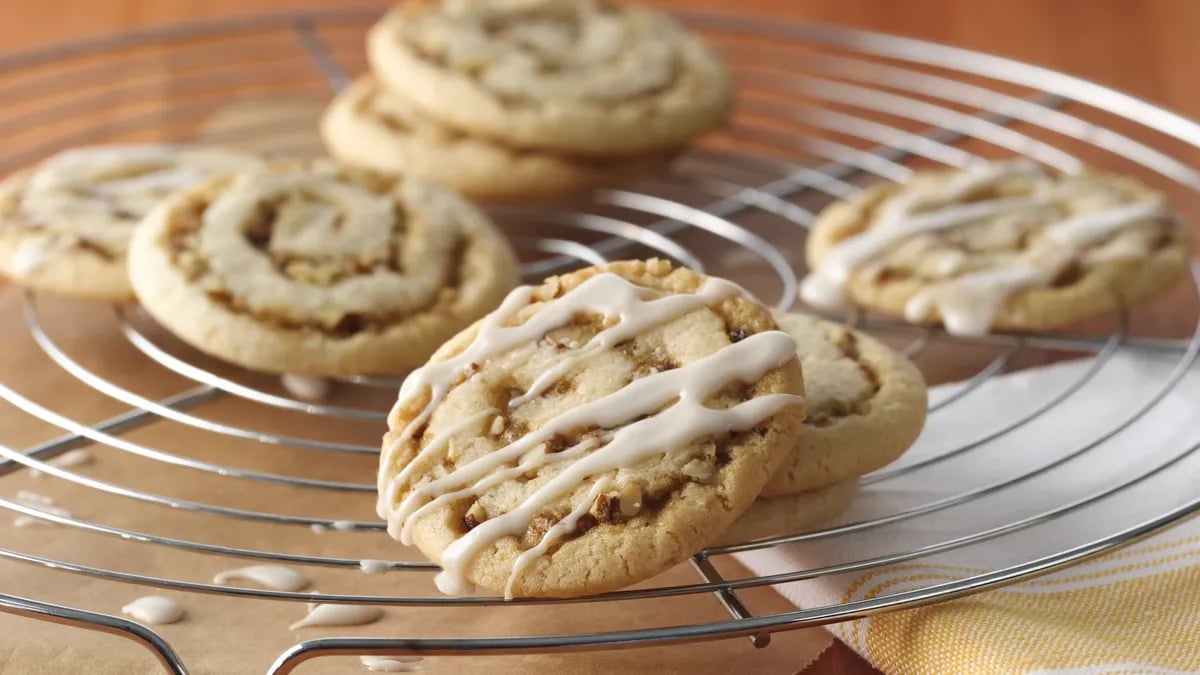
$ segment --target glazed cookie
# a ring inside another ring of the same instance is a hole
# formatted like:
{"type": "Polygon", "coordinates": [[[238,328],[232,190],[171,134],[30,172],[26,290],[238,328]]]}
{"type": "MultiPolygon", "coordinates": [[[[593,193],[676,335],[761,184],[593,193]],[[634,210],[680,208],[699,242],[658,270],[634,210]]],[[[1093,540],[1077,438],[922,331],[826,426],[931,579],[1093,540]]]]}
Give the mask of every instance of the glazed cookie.
{"type": "Polygon", "coordinates": [[[0,183],[0,272],[21,285],[68,296],[108,301],[121,301],[133,299],[124,259],[134,227],[161,198],[217,173],[248,168],[260,164],[256,157],[223,149],[154,145],[88,147],[70,150],[51,157],[31,169],[15,174],[0,183]]]}
{"type": "Polygon", "coordinates": [[[366,76],[358,80],[335,98],[322,119],[321,132],[329,153],[344,163],[388,173],[401,173],[441,184],[474,198],[488,200],[508,200],[549,196],[611,184],[664,167],[670,162],[672,152],[616,158],[571,157],[538,151],[518,150],[478,137],[464,135],[440,124],[417,110],[402,97],[382,89],[372,77],[366,76]]]}
{"type": "Polygon", "coordinates": [[[536,148],[571,154],[598,155],[630,155],[672,148],[724,122],[732,103],[731,79],[720,57],[664,14],[648,8],[589,0],[421,0],[399,4],[372,28],[368,38],[368,54],[373,72],[388,87],[445,125],[502,142],[511,147],[536,148]]]}
{"type": "Polygon", "coordinates": [[[494,307],[517,280],[516,259],[505,238],[481,212],[454,194],[415,180],[383,177],[318,161],[286,163],[215,178],[167,199],[137,229],[130,250],[130,275],[139,301],[152,316],[185,341],[210,354],[252,369],[310,375],[392,372],[420,364],[446,339],[494,307]]]}
{"type": "Polygon", "coordinates": [[[927,392],[923,377],[911,362],[873,338],[844,326],[802,314],[777,312],[774,316],[779,326],[796,340],[806,383],[806,417],[804,426],[788,462],[767,482],[762,494],[769,497],[795,494],[855,478],[895,460],[913,444],[923,427],[927,408],[927,392]]]}
{"type": "Polygon", "coordinates": [[[725,546],[761,539],[802,533],[811,530],[845,510],[851,503],[860,490],[857,477],[819,488],[790,495],[771,498],[760,497],[720,536],[709,546],[725,546]]]}
{"type": "Polygon", "coordinates": [[[822,213],[809,238],[807,253],[812,273],[803,281],[801,295],[808,304],[829,308],[851,302],[914,322],[942,322],[952,334],[983,334],[990,328],[1011,330],[1046,329],[1126,307],[1164,291],[1186,271],[1192,247],[1190,230],[1171,212],[1162,195],[1129,178],[1093,172],[1070,175],[1054,172],[1025,159],[981,164],[962,171],[921,173],[908,183],[879,185],[846,202],[835,204],[822,213]]]}
{"type": "Polygon", "coordinates": [[[390,416],[379,475],[380,515],[388,520],[390,534],[404,543],[414,543],[444,570],[436,579],[441,591],[457,595],[475,584],[515,597],[584,595],[612,590],[643,580],[690,556],[720,534],[755,499],[766,480],[786,457],[803,418],[802,380],[793,339],[777,329],[768,311],[733,284],[654,260],[612,263],[548,279],[542,286],[517,288],[494,313],[450,341],[406,380],[390,416]]]}

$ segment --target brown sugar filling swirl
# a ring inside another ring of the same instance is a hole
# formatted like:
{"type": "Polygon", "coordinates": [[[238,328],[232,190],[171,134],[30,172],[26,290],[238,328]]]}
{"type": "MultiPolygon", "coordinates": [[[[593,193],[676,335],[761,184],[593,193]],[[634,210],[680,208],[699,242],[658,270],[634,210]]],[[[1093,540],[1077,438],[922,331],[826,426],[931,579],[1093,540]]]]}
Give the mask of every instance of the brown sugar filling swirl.
{"type": "Polygon", "coordinates": [[[459,276],[462,212],[458,198],[414,181],[394,181],[362,175],[347,176],[331,169],[325,172],[254,172],[221,179],[189,195],[190,202],[169,225],[166,236],[172,262],[213,299],[240,313],[288,327],[313,328],[335,334],[353,333],[453,302],[459,276]]]}

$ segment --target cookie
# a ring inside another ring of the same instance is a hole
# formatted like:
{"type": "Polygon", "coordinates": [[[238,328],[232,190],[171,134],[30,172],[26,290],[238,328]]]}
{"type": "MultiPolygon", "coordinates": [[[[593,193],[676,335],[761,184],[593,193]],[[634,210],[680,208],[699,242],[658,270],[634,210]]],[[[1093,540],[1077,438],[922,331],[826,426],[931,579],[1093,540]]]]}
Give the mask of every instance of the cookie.
{"type": "Polygon", "coordinates": [[[474,584],[514,597],[586,595],[621,588],[657,574],[702,549],[748,507],[787,455],[803,418],[802,378],[793,339],[777,329],[769,312],[734,284],[654,260],[612,263],[550,278],[540,286],[515,289],[495,312],[450,341],[404,382],[385,437],[379,476],[379,511],[394,538],[413,544],[443,568],[436,581],[443,593],[464,593],[474,584]]]}
{"type": "Polygon", "coordinates": [[[772,498],[760,497],[720,536],[710,546],[734,545],[760,539],[797,534],[811,530],[845,510],[857,495],[859,490],[858,479],[854,478],[823,487],[794,494],[772,498]]]}
{"type": "Polygon", "coordinates": [[[371,76],[365,76],[340,93],[330,105],[321,121],[322,137],[330,154],[344,163],[386,173],[401,173],[443,185],[475,199],[509,201],[550,196],[613,184],[666,167],[674,153],[666,152],[618,158],[574,157],[544,152],[514,149],[484,138],[462,134],[440,124],[420,112],[400,96],[384,90],[371,76]]]}
{"type": "Polygon", "coordinates": [[[212,148],[156,145],[83,147],[63,152],[0,182],[0,272],[17,283],[27,287],[73,297],[106,301],[123,301],[133,299],[124,261],[134,227],[162,198],[214,174],[257,166],[256,157],[228,150],[212,148]]]}
{"type": "Polygon", "coordinates": [[[770,497],[796,494],[852,479],[892,462],[911,446],[922,430],[927,412],[927,391],[921,372],[904,357],[869,336],[846,327],[803,314],[776,312],[774,317],[780,327],[795,339],[805,378],[806,394],[806,420],[788,462],[767,482],[762,495],[770,497]]]}
{"type": "Polygon", "coordinates": [[[992,329],[1015,330],[1047,329],[1127,307],[1165,291],[1186,271],[1192,245],[1190,229],[1171,211],[1163,196],[1133,179],[1091,171],[1073,175],[1061,174],[1024,159],[980,164],[962,171],[920,173],[910,183],[878,185],[851,200],[833,205],[821,214],[809,237],[807,252],[811,274],[803,280],[801,295],[807,303],[831,309],[850,302],[917,323],[943,323],[950,333],[976,335],[992,329]]]}
{"type": "Polygon", "coordinates": [[[372,70],[385,85],[446,126],[522,148],[535,148],[576,155],[632,155],[672,148],[724,122],[732,105],[732,82],[722,59],[666,15],[648,8],[587,0],[423,0],[399,4],[371,29],[368,38],[368,55],[372,70]]]}
{"type": "Polygon", "coordinates": [[[138,298],[147,312],[183,340],[212,355],[251,369],[307,375],[329,375],[397,371],[420,364],[446,339],[495,307],[518,278],[516,258],[506,239],[483,213],[456,195],[417,180],[386,177],[339,167],[325,161],[296,161],[218,177],[168,199],[137,228],[130,250],[130,275],[138,298]]]}

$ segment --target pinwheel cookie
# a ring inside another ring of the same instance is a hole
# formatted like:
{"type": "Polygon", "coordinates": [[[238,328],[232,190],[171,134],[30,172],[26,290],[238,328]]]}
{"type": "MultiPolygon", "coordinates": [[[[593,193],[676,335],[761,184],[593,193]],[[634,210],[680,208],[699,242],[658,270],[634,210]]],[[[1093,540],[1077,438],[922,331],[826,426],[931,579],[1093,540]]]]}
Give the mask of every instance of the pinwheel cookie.
{"type": "Polygon", "coordinates": [[[150,314],[182,339],[215,356],[256,370],[318,375],[396,371],[421,363],[447,338],[494,307],[517,280],[516,261],[508,242],[483,213],[455,195],[416,180],[385,178],[318,161],[289,163],[218,177],[176,195],[159,206],[136,231],[130,250],[130,274],[138,299],[150,314]]]}
{"type": "Polygon", "coordinates": [[[653,9],[589,0],[420,0],[399,4],[369,32],[368,54],[372,70],[385,86],[443,125],[519,148],[533,148],[574,155],[632,155],[676,147],[723,122],[732,103],[731,79],[721,59],[669,17],[653,9]]]}
{"type": "Polygon", "coordinates": [[[365,75],[336,97],[322,117],[321,133],[329,154],[348,164],[387,173],[400,173],[442,184],[474,199],[493,200],[545,197],[620,182],[666,166],[675,153],[662,152],[626,157],[578,157],[532,150],[519,150],[490,139],[460,133],[424,114],[402,96],[382,88],[374,78],[365,75]]]}
{"type": "Polygon", "coordinates": [[[754,540],[797,534],[812,530],[846,510],[860,491],[857,477],[819,488],[777,497],[760,497],[720,536],[711,545],[722,546],[743,543],[754,540]]]}
{"type": "Polygon", "coordinates": [[[982,163],[963,170],[919,173],[907,184],[884,184],[828,208],[819,218],[808,240],[807,255],[812,272],[802,283],[802,296],[810,305],[834,307],[851,302],[914,322],[942,322],[951,333],[982,334],[992,328],[1016,330],[1052,328],[1129,306],[1164,291],[1186,272],[1192,246],[1191,232],[1165,202],[1164,196],[1130,178],[1096,172],[1064,174],[1025,160],[982,163]]]}
{"type": "Polygon", "coordinates": [[[924,426],[927,408],[927,391],[921,372],[904,357],[869,336],[847,327],[803,314],[775,312],[775,318],[780,327],[795,339],[805,378],[807,400],[804,427],[787,462],[767,483],[762,493],[766,498],[797,494],[857,478],[895,460],[913,444],[924,426]]]}
{"type": "Polygon", "coordinates": [[[768,311],[733,284],[653,260],[614,263],[548,279],[542,286],[515,289],[497,311],[454,338],[405,381],[389,420],[379,474],[379,513],[388,520],[391,535],[414,544],[443,567],[437,586],[446,593],[462,593],[475,584],[515,597],[584,595],[615,589],[643,580],[690,556],[717,537],[752,502],[791,449],[803,416],[802,382],[794,340],[777,328],[768,311]]]}
{"type": "Polygon", "coordinates": [[[0,182],[0,272],[24,286],[75,297],[119,302],[133,298],[126,270],[126,253],[134,227],[161,199],[217,173],[246,169],[260,164],[256,157],[224,149],[158,145],[84,147],[59,153],[0,182]]]}

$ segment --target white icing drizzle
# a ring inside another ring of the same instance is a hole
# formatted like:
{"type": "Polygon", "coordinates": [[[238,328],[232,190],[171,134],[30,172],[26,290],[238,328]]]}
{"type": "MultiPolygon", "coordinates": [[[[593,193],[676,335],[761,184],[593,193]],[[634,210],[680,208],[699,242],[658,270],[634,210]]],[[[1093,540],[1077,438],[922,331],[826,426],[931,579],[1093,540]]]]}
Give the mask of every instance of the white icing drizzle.
{"type": "MultiPolygon", "coordinates": [[[[551,463],[571,462],[512,510],[487,519],[450,544],[442,553],[442,572],[434,579],[439,589],[446,594],[463,594],[472,590],[464,575],[467,566],[480,551],[506,536],[524,534],[536,514],[589,479],[658,456],[703,437],[751,428],[802,397],[785,394],[764,395],[725,409],[710,409],[702,403],[732,382],[754,382],[795,356],[795,340],[779,330],[753,335],[684,366],[639,378],[620,390],[571,409],[510,444],[467,463],[456,465],[449,474],[414,486],[399,504],[392,505],[423,459],[439,451],[450,437],[496,412],[487,410],[438,434],[399,472],[380,488],[379,510],[392,536],[410,545],[412,525],[433,507],[480,493],[501,481],[551,463]],[[562,452],[547,454],[544,443],[554,436],[587,427],[617,430],[603,438],[589,438],[562,452]]],[[[596,334],[589,342],[537,376],[526,394],[511,401],[515,405],[542,391],[583,359],[659,325],[742,292],[735,284],[710,278],[699,292],[652,298],[656,293],[613,274],[599,274],[547,305],[518,326],[501,325],[532,300],[532,288],[514,290],[497,311],[484,320],[473,342],[459,355],[415,371],[405,380],[394,412],[425,394],[430,400],[383,454],[383,467],[390,466],[395,450],[423,424],[458,379],[488,359],[537,340],[550,331],[570,323],[580,313],[598,314],[616,323],[596,334]]],[[[509,598],[517,576],[574,526],[609,480],[600,477],[581,503],[573,504],[570,515],[549,529],[538,544],[517,557],[505,588],[509,598]]]]}
{"type": "Polygon", "coordinates": [[[296,570],[285,566],[275,565],[257,565],[223,571],[214,575],[213,582],[219,584],[227,584],[232,581],[249,581],[272,590],[292,592],[303,590],[310,585],[310,581],[296,570]]]}
{"type": "Polygon", "coordinates": [[[949,281],[922,289],[907,302],[905,308],[905,318],[911,322],[921,322],[933,308],[937,310],[950,334],[979,335],[987,333],[995,315],[1006,298],[1016,291],[1046,283],[1053,279],[1055,272],[1031,265],[1019,265],[983,270],[964,274],[949,281]]]}
{"type": "Polygon", "coordinates": [[[382,656],[364,655],[359,657],[362,665],[372,672],[412,672],[423,670],[424,666],[420,662],[424,659],[419,656],[382,656]]]}
{"type": "MultiPolygon", "coordinates": [[[[1000,198],[957,205],[942,206],[1001,179],[1014,176],[1043,175],[1038,166],[1027,160],[983,164],[971,167],[937,191],[912,191],[896,196],[882,206],[873,228],[840,241],[801,283],[800,296],[809,305],[831,309],[846,305],[845,288],[854,270],[870,267],[889,248],[920,234],[952,228],[1009,213],[1019,213],[1049,205],[1058,194],[1052,185],[1041,185],[1031,196],[1000,198]]],[[[1166,216],[1165,205],[1156,198],[1075,215],[1045,226],[1046,237],[1058,246],[1023,255],[1005,266],[968,272],[922,289],[909,300],[905,308],[906,320],[920,322],[936,309],[949,333],[975,335],[986,333],[1004,302],[1016,292],[1049,284],[1073,259],[1089,260],[1083,249],[1117,233],[1130,224],[1166,216]]],[[[1126,244],[1111,257],[1131,257],[1148,252],[1144,248],[1126,244]]],[[[951,274],[961,267],[962,261],[950,258],[937,269],[951,274]]]]}
{"type": "Polygon", "coordinates": [[[169,624],[178,622],[184,617],[184,609],[173,599],[163,596],[144,596],[122,607],[122,612],[141,622],[151,624],[169,624]]]}
{"type": "Polygon", "coordinates": [[[1055,223],[1048,227],[1049,235],[1064,246],[1078,250],[1113,235],[1117,231],[1131,223],[1166,216],[1165,207],[1161,199],[1153,199],[1124,204],[1108,209],[1079,214],[1055,223]]]}
{"type": "MultiPolygon", "coordinates": [[[[594,346],[616,344],[612,337],[616,333],[629,337],[725,298],[745,293],[739,286],[725,280],[709,278],[699,293],[678,295],[646,301],[655,291],[634,284],[616,275],[606,273],[594,276],[546,306],[523,323],[515,326],[501,325],[531,302],[534,287],[520,287],[509,293],[498,309],[483,319],[475,339],[463,352],[444,361],[427,365],[412,372],[403,383],[391,415],[427,391],[430,399],[419,415],[408,424],[395,442],[385,449],[381,461],[383,466],[389,465],[396,448],[421,426],[460,376],[490,358],[539,339],[547,333],[568,324],[581,312],[591,312],[619,322],[595,335],[583,349],[588,350],[594,346]]],[[[394,491],[381,482],[379,489],[378,514],[386,519],[394,491]]],[[[410,477],[403,471],[390,482],[400,485],[410,477]]],[[[553,383],[542,377],[534,386],[546,387],[553,383]]],[[[566,370],[557,368],[560,377],[566,370]]],[[[567,357],[574,364],[578,358],[567,357]]]]}
{"type": "MultiPolygon", "coordinates": [[[[432,455],[448,444],[454,436],[481,422],[485,419],[489,419],[499,411],[493,408],[488,408],[464,419],[452,425],[443,431],[435,435],[429,442],[404,468],[390,483],[382,494],[380,504],[389,504],[394,501],[396,491],[409,479],[419,463],[427,457],[432,455]]],[[[385,462],[390,464],[390,456],[385,453],[385,462]]],[[[381,516],[386,518],[386,512],[381,516]]]]}
{"type": "Polygon", "coordinates": [[[383,610],[374,606],[335,604],[318,604],[310,609],[306,617],[290,626],[291,630],[308,627],[327,626],[353,626],[369,624],[379,620],[383,615],[383,610]]]}
{"type": "Polygon", "coordinates": [[[383,574],[389,572],[391,568],[390,562],[385,560],[369,559],[364,559],[359,561],[359,569],[364,573],[370,575],[383,574]]]}
{"type": "Polygon", "coordinates": [[[327,379],[293,374],[283,374],[281,378],[281,383],[285,390],[300,399],[310,401],[321,401],[327,397],[331,389],[331,384],[327,379]]]}
{"type": "Polygon", "coordinates": [[[583,500],[576,504],[569,514],[551,527],[536,545],[522,552],[515,561],[505,589],[505,598],[513,598],[513,585],[529,564],[546,553],[550,546],[562,537],[574,531],[579,519],[588,512],[592,504],[601,493],[612,485],[613,481],[607,478],[602,478],[596,482],[583,500]]]}
{"type": "MultiPolygon", "coordinates": [[[[71,468],[92,463],[93,458],[91,454],[85,449],[79,448],[64,453],[56,457],[46,460],[46,463],[57,468],[71,468]]],[[[30,474],[35,477],[40,477],[43,473],[36,469],[31,469],[30,474]]]]}

